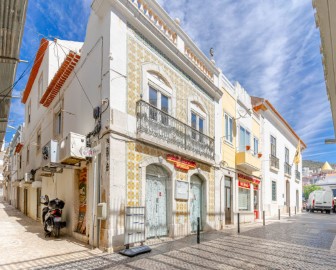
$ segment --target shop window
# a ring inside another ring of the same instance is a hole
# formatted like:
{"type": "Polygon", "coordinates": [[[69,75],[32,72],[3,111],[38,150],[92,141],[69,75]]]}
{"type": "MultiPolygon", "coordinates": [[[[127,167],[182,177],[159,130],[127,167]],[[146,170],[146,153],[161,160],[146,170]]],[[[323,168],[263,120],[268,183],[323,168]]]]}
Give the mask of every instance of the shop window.
{"type": "Polygon", "coordinates": [[[238,203],[239,211],[250,211],[251,209],[250,203],[251,205],[250,198],[250,189],[243,188],[239,188],[238,191],[238,203]]]}
{"type": "Polygon", "coordinates": [[[277,192],[276,181],[272,181],[272,201],[276,201],[277,199],[277,192]]]}

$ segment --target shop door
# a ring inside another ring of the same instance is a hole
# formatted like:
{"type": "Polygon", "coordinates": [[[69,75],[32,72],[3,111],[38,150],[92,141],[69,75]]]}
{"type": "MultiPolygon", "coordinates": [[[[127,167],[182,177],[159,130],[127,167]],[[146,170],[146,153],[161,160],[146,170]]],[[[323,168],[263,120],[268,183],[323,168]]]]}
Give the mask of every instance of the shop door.
{"type": "Polygon", "coordinates": [[[17,198],[16,204],[16,208],[20,210],[20,187],[17,187],[17,196],[16,200],[17,198]]]}
{"type": "Polygon", "coordinates": [[[26,189],[24,189],[24,211],[23,211],[25,215],[27,215],[28,201],[28,190],[26,189]]]}
{"type": "Polygon", "coordinates": [[[225,179],[225,195],[224,193],[225,199],[225,224],[231,224],[231,207],[232,203],[231,192],[231,178],[226,176],[225,179]]]}
{"type": "Polygon", "coordinates": [[[36,216],[39,221],[41,217],[41,188],[37,188],[37,211],[36,216]]]}
{"type": "Polygon", "coordinates": [[[147,175],[146,178],[146,228],[147,238],[157,237],[164,236],[168,235],[167,214],[167,194],[166,189],[167,181],[167,177],[164,177],[147,175]]]}
{"type": "Polygon", "coordinates": [[[196,176],[192,176],[191,178],[190,187],[190,217],[191,229],[192,233],[197,231],[197,219],[199,216],[200,220],[200,228],[202,228],[202,182],[200,178],[196,176]]]}

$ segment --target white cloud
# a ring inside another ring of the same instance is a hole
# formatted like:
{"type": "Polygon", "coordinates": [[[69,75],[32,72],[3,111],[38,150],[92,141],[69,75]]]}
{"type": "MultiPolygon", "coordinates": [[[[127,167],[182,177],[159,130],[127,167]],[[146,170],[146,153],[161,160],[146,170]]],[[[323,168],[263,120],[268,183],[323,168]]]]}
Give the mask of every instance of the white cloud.
{"type": "MultiPolygon", "coordinates": [[[[315,28],[314,11],[310,1],[293,0],[287,1],[271,1],[249,0],[240,1],[228,0],[214,0],[210,2],[206,2],[199,0],[190,1],[186,0],[178,1],[171,1],[161,0],[159,1],[172,17],[179,17],[183,28],[206,54],[211,47],[215,47],[215,60],[229,79],[233,81],[238,80],[250,94],[263,97],[269,100],[292,126],[308,146],[315,140],[323,142],[325,134],[332,132],[330,106],[327,100],[319,50],[320,40],[319,31],[315,28]]],[[[312,144],[312,151],[319,151],[319,145],[312,144]]]]}

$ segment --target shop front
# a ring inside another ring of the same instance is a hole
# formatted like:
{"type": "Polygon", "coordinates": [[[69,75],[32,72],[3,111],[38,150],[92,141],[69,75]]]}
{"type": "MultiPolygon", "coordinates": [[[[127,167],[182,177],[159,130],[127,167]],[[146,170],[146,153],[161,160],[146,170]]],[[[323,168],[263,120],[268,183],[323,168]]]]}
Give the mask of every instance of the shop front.
{"type": "Polygon", "coordinates": [[[238,185],[237,183],[238,191],[238,212],[242,214],[242,222],[252,222],[257,219],[260,219],[260,192],[259,188],[260,184],[260,179],[256,178],[256,177],[241,173],[238,173],[238,185]]]}

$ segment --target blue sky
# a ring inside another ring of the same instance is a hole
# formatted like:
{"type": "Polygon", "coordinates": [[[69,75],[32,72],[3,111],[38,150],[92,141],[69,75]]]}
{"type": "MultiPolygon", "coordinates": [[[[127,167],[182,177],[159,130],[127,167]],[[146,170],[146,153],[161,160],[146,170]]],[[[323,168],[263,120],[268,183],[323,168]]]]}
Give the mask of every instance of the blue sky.
{"type": "MultiPolygon", "coordinates": [[[[334,138],[330,107],[327,98],[320,52],[320,39],[319,30],[315,28],[314,13],[311,1],[293,0],[282,1],[268,0],[214,0],[208,2],[201,0],[180,0],[176,1],[160,0],[158,1],[173,18],[179,18],[182,27],[202,50],[206,55],[212,46],[215,50],[215,62],[232,82],[237,81],[252,95],[263,97],[269,100],[292,126],[309,147],[304,153],[304,159],[336,162],[336,145],[324,145],[324,138],[334,138]]],[[[90,0],[70,0],[46,1],[38,0],[29,2],[27,17],[21,51],[21,59],[33,61],[42,34],[51,38],[56,37],[67,40],[84,41],[87,22],[90,11],[90,0]]],[[[10,119],[15,121],[11,125],[16,126],[23,121],[24,108],[18,99],[12,103],[10,119]]],[[[28,75],[15,88],[15,94],[24,89],[28,75]]],[[[27,64],[20,64],[17,73],[17,77],[22,73],[27,64]]],[[[10,140],[13,133],[13,129],[8,129],[6,141],[10,140]]]]}

